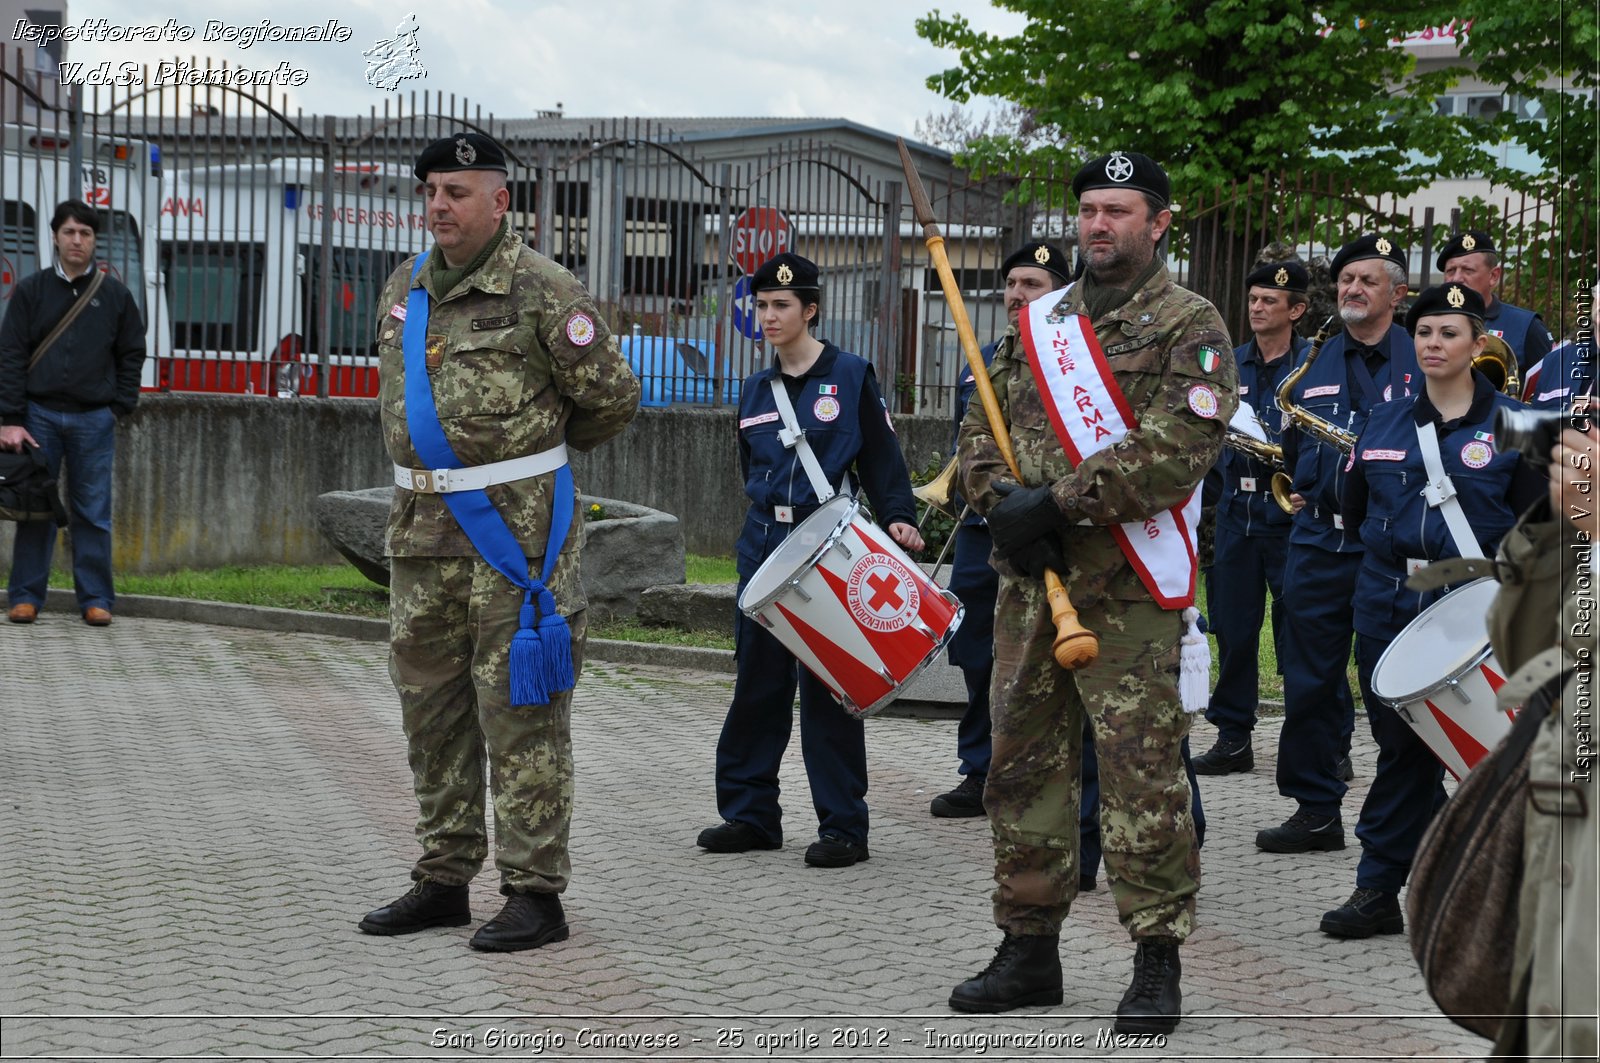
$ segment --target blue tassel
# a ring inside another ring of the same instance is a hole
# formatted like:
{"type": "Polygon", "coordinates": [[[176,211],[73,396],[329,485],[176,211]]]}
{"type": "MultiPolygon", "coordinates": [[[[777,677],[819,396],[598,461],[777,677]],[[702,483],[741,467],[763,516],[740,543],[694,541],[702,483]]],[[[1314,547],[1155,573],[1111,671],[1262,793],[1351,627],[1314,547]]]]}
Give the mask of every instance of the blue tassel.
{"type": "Polygon", "coordinates": [[[570,628],[565,619],[556,610],[552,593],[545,591],[540,595],[539,606],[543,616],[534,624],[535,611],[529,594],[521,610],[520,627],[513,637],[510,655],[511,703],[515,706],[548,704],[553,695],[575,687],[570,628]]]}

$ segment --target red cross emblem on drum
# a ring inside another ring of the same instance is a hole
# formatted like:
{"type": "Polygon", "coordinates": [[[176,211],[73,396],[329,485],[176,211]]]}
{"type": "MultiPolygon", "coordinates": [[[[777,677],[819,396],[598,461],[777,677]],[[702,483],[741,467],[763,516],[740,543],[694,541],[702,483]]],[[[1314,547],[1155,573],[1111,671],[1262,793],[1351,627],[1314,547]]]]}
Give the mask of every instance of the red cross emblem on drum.
{"type": "Polygon", "coordinates": [[[870,553],[858,560],[852,568],[847,581],[847,605],[857,622],[869,629],[881,632],[896,631],[906,627],[917,616],[919,605],[919,592],[916,579],[898,560],[886,554],[870,553]]]}

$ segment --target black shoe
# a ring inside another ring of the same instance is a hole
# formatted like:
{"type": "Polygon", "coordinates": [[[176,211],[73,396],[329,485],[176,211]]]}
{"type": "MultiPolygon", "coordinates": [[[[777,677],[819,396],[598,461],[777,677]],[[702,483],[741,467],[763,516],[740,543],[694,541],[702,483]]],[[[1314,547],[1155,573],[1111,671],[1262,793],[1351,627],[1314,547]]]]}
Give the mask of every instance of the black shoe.
{"type": "Polygon", "coordinates": [[[1337,763],[1335,769],[1336,776],[1342,781],[1352,781],[1355,777],[1352,761],[1349,755],[1344,755],[1337,763]]]}
{"type": "Polygon", "coordinates": [[[471,922],[468,885],[445,885],[425,879],[417,881],[409,892],[387,905],[368,913],[357,926],[364,933],[378,935],[404,935],[436,927],[464,926],[471,922]]]}
{"type": "Polygon", "coordinates": [[[704,830],[698,835],[697,846],[712,852],[727,853],[738,853],[753,850],[776,850],[782,847],[781,838],[775,841],[767,838],[754,826],[742,822],[726,821],[719,825],[704,830]]]}
{"type": "Polygon", "coordinates": [[[563,941],[570,937],[559,895],[551,893],[512,893],[500,913],[480,928],[468,942],[471,947],[480,951],[511,952],[533,949],[549,943],[563,941]]]}
{"type": "Polygon", "coordinates": [[[953,1010],[970,1013],[998,1013],[1022,1007],[1061,1004],[1063,999],[1061,968],[1057,936],[1018,936],[1007,933],[989,964],[979,974],[957,986],[947,1002],[953,1010]]]}
{"type": "Polygon", "coordinates": [[[1080,874],[1078,884],[1080,893],[1092,892],[1097,889],[1097,877],[1093,874],[1080,874]]]}
{"type": "Polygon", "coordinates": [[[1136,950],[1133,979],[1117,1008],[1113,1031],[1120,1033],[1160,1034],[1173,1032],[1181,1018],[1181,1002],[1179,944],[1175,939],[1148,939],[1139,942],[1136,950]]]}
{"type": "Polygon", "coordinates": [[[1357,888],[1343,906],[1328,912],[1322,918],[1320,928],[1325,934],[1345,938],[1366,938],[1378,934],[1396,934],[1404,932],[1404,918],[1399,905],[1397,894],[1378,890],[1357,888]]]}
{"type": "Polygon", "coordinates": [[[1256,835],[1256,846],[1265,851],[1279,853],[1297,853],[1315,850],[1326,851],[1344,850],[1345,838],[1340,817],[1320,815],[1301,810],[1280,826],[1262,830],[1256,835]]]}
{"type": "Polygon", "coordinates": [[[1220,738],[1210,750],[1193,760],[1193,769],[1197,775],[1215,776],[1252,771],[1254,766],[1253,749],[1248,735],[1242,742],[1231,746],[1220,738]]]}
{"type": "Polygon", "coordinates": [[[940,818],[970,818],[984,816],[983,795],[986,776],[970,774],[965,776],[957,787],[933,799],[930,806],[931,815],[940,818]]]}
{"type": "Polygon", "coordinates": [[[830,832],[821,835],[818,841],[810,844],[803,859],[808,866],[827,868],[847,867],[869,859],[870,855],[866,845],[851,841],[836,833],[830,832]]]}

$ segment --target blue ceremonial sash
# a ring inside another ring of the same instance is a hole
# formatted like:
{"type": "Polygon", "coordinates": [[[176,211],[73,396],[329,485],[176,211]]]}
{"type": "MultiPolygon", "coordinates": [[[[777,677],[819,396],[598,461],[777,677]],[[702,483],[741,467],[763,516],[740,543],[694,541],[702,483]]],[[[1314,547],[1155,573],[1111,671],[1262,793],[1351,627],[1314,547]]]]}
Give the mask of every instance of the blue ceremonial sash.
{"type": "MultiPolygon", "coordinates": [[[[446,492],[441,495],[481,558],[525,592],[510,656],[510,701],[512,705],[547,705],[554,695],[574,687],[570,629],[547,586],[571,525],[575,488],[570,466],[564,463],[555,473],[549,534],[540,579],[531,576],[523,549],[483,489],[446,492]]],[[[419,255],[408,294],[403,339],[408,429],[414,449],[425,468],[458,469],[463,467],[447,440],[440,422],[426,365],[426,334],[431,302],[427,290],[415,281],[428,256],[419,255]]]]}

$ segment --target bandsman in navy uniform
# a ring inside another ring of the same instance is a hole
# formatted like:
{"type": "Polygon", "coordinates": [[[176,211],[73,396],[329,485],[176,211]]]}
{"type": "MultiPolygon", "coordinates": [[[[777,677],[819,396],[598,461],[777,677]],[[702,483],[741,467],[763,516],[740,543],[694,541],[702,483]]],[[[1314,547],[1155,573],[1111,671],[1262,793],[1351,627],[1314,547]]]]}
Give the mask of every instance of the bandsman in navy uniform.
{"type": "MultiPolygon", "coordinates": [[[[932,799],[930,813],[939,818],[966,818],[983,816],[983,790],[990,762],[990,685],[993,669],[993,613],[999,578],[989,561],[992,545],[986,522],[952,491],[953,506],[963,514],[956,531],[949,590],[962,601],[966,614],[949,647],[949,661],[962,670],[968,697],[966,708],[957,729],[960,785],[932,799]]],[[[1018,248],[1003,261],[1004,303],[1010,326],[1015,327],[1020,309],[1041,296],[1065,286],[1071,278],[1071,263],[1066,253],[1051,243],[1035,241],[1018,248]]],[[[963,358],[958,381],[954,417],[957,434],[977,387],[971,368],[963,358]]],[[[980,349],[986,366],[991,364],[997,344],[993,342],[980,349]]]]}
{"type": "Polygon", "coordinates": [[[948,1003],[963,1012],[1000,1012],[1064,1000],[1058,932],[1077,894],[1081,743],[1085,716],[1092,722],[1099,759],[1104,859],[1120,919],[1135,944],[1132,981],[1117,1007],[1116,1030],[1125,1033],[1164,1033],[1176,1028],[1181,1012],[1179,946],[1193,928],[1200,864],[1181,749],[1190,724],[1178,689],[1181,648],[1197,577],[1192,530],[1200,507],[1197,488],[1218,455],[1235,403],[1236,374],[1224,324],[1212,304],[1172,282],[1158,249],[1171,223],[1169,178],[1145,155],[1120,151],[1089,161],[1074,177],[1085,275],[1063,294],[1030,305],[996,350],[990,373],[1024,481],[1014,481],[983,410],[969,409],[958,446],[962,491],[989,523],[1000,582],[996,613],[991,768],[984,797],[995,848],[994,921],[1005,935],[988,967],[955,988],[948,1003]],[[1099,659],[1068,673],[1052,657],[1055,629],[1042,580],[1047,569],[1060,572],[1086,627],[1099,637],[1099,659]],[[1063,409],[1053,395],[1089,393],[1103,397],[1063,409]]]}
{"type": "MultiPolygon", "coordinates": [[[[1198,775],[1221,775],[1254,769],[1252,738],[1259,697],[1259,638],[1267,612],[1268,594],[1274,645],[1281,663],[1281,605],[1290,516],[1275,502],[1270,488],[1276,467],[1242,451],[1225,448],[1218,464],[1222,479],[1216,526],[1214,578],[1208,585],[1208,613],[1218,646],[1219,671],[1205,716],[1219,731],[1213,748],[1193,761],[1198,775]]],[[[1252,413],[1268,443],[1280,442],[1281,416],[1274,399],[1279,385],[1308,343],[1296,330],[1308,307],[1309,275],[1301,262],[1289,261],[1262,264],[1247,274],[1247,308],[1253,339],[1234,350],[1239,376],[1240,414],[1252,413]]]]}
{"type": "Polygon", "coordinates": [[[507,162],[501,147],[486,135],[463,133],[428,144],[415,162],[435,246],[393,272],[380,299],[377,324],[382,429],[397,478],[385,545],[391,560],[391,676],[398,692],[420,814],[415,832],[424,852],[412,869],[413,890],[367,915],[358,926],[368,934],[395,935],[469,923],[469,884],[488,856],[484,785],[493,797],[495,862],[506,904],[468,943],[481,951],[521,951],[568,938],[561,897],[571,876],[568,843],[573,793],[570,706],[585,643],[586,602],[581,580],[582,518],[566,449],[589,450],[620,434],[637,412],[641,387],[588,293],[569,271],[531,249],[507,226],[507,162]]]}
{"type": "MultiPolygon", "coordinates": [[[[735,551],[740,593],[765,560],[821,502],[792,439],[789,443],[772,385],[780,381],[827,484],[863,487],[879,522],[897,544],[909,551],[922,549],[908,471],[870,363],[814,336],[821,304],[818,267],[799,255],[783,252],[754,272],[751,285],[762,332],[775,354],[773,364],[743,383],[738,425],[740,465],[750,505],[735,551]]],[[[716,750],[716,792],[722,823],[700,832],[698,846],[717,853],[780,849],[783,841],[778,775],[792,727],[797,685],[802,751],[820,832],[804,856],[808,866],[842,868],[869,859],[865,729],[773,635],[741,613],[735,615],[736,675],[734,694],[716,750]]]]}
{"type": "Polygon", "coordinates": [[[1504,340],[1517,357],[1519,374],[1525,380],[1533,368],[1542,362],[1552,347],[1552,337],[1537,312],[1504,302],[1495,295],[1503,276],[1499,255],[1490,235],[1483,230],[1467,230],[1454,235],[1443,245],[1436,261],[1436,267],[1443,271],[1445,281],[1458,282],[1477,292],[1485,305],[1484,324],[1488,333],[1504,340]]]}
{"type": "Polygon", "coordinates": [[[1407,576],[1430,564],[1457,557],[1494,557],[1500,540],[1523,512],[1546,494],[1546,477],[1493,437],[1497,410],[1523,408],[1520,402],[1499,393],[1471,363],[1485,349],[1484,304],[1477,291],[1454,281],[1422,291],[1407,317],[1424,383],[1420,391],[1375,407],[1360,434],[1342,486],[1341,512],[1366,545],[1355,590],[1356,657],[1364,707],[1379,752],[1376,770],[1354,830],[1362,848],[1353,895],[1320,919],[1323,933],[1352,939],[1404,931],[1399,896],[1424,831],[1445,798],[1442,762],[1396,711],[1373,695],[1373,676],[1382,654],[1410,622],[1452,588],[1448,583],[1422,592],[1407,587],[1407,576]],[[1437,471],[1449,485],[1430,500],[1418,486],[1438,482],[1437,471]],[[1424,446],[1437,450],[1438,470],[1429,469],[1424,446]]]}
{"type": "MultiPolygon", "coordinates": [[[[1285,721],[1280,735],[1277,780],[1280,793],[1294,802],[1297,809],[1283,824],[1257,832],[1256,845],[1263,850],[1280,853],[1341,850],[1346,844],[1340,809],[1349,775],[1348,757],[1354,726],[1354,706],[1347,678],[1353,635],[1353,596],[1363,548],[1357,527],[1348,526],[1338,507],[1347,453],[1298,427],[1285,429],[1283,445],[1297,508],[1290,534],[1283,585],[1291,590],[1285,602],[1281,660],[1285,690],[1285,721]]],[[[1331,427],[1357,435],[1376,405],[1412,394],[1422,385],[1410,336],[1393,319],[1407,291],[1406,253],[1386,235],[1368,234],[1343,246],[1331,263],[1342,330],[1329,339],[1289,395],[1292,404],[1331,427]]]]}

